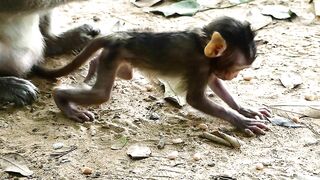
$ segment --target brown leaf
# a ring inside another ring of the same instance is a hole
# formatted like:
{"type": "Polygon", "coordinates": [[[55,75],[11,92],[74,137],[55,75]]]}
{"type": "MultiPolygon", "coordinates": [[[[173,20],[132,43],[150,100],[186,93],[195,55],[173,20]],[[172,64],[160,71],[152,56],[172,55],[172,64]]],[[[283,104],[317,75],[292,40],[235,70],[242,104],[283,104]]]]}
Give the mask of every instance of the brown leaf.
{"type": "Polygon", "coordinates": [[[8,153],[6,154],[2,154],[0,157],[0,165],[5,172],[12,172],[21,174],[23,176],[31,176],[33,173],[33,171],[32,171],[27,167],[26,162],[22,156],[18,154],[14,153],[8,153]]]}

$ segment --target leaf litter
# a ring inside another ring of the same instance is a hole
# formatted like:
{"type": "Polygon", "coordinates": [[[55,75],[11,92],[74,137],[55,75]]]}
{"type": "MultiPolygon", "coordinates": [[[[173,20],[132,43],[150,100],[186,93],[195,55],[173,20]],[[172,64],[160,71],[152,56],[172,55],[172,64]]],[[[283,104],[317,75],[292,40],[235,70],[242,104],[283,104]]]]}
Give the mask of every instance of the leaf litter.
{"type": "Polygon", "coordinates": [[[23,156],[19,155],[21,154],[13,153],[9,153],[5,154],[1,154],[0,159],[0,167],[6,172],[18,173],[22,175],[23,176],[31,176],[33,173],[33,171],[32,171],[28,168],[27,163],[23,156]]]}

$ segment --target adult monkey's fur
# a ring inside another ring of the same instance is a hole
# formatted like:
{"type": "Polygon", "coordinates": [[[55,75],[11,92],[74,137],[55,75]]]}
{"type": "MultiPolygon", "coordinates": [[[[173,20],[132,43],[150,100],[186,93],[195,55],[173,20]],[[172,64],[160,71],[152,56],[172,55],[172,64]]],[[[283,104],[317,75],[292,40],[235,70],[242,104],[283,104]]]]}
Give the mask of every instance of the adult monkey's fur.
{"type": "Polygon", "coordinates": [[[70,2],[83,1],[86,0],[1,0],[0,3],[0,104],[7,102],[11,102],[17,105],[25,105],[30,103],[36,99],[37,93],[37,88],[30,82],[22,78],[31,70],[34,65],[39,63],[43,58],[44,55],[56,55],[73,49],[77,49],[82,47],[99,32],[88,25],[83,25],[68,31],[58,36],[53,35],[50,31],[51,19],[51,9],[70,2]]]}

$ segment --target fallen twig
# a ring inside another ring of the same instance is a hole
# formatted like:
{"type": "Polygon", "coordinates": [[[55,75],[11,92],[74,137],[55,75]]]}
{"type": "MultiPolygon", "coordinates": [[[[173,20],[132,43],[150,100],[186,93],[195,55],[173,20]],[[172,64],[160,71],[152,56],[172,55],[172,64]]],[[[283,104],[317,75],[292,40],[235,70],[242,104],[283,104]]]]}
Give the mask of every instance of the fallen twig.
{"type": "Polygon", "coordinates": [[[157,179],[160,178],[172,179],[173,177],[172,176],[162,175],[154,175],[153,177],[157,179]]]}
{"type": "Polygon", "coordinates": [[[159,134],[160,138],[158,144],[157,145],[158,150],[159,149],[163,149],[164,148],[166,143],[163,133],[161,133],[159,134]]]}
{"type": "Polygon", "coordinates": [[[73,151],[77,149],[77,147],[75,146],[71,146],[69,150],[58,152],[51,153],[50,156],[56,158],[57,159],[73,151]]]}
{"type": "Polygon", "coordinates": [[[172,172],[175,173],[181,174],[186,173],[184,171],[180,171],[173,169],[159,169],[158,171],[172,172]]]}
{"type": "Polygon", "coordinates": [[[203,132],[203,133],[199,135],[200,137],[205,138],[214,142],[230,147],[232,147],[232,145],[230,143],[223,139],[207,132],[203,132]]]}
{"type": "Polygon", "coordinates": [[[304,144],[303,147],[307,147],[320,145],[320,141],[318,139],[318,141],[310,143],[304,144]]]}
{"type": "Polygon", "coordinates": [[[302,116],[303,117],[308,117],[308,116],[302,113],[295,112],[290,110],[283,109],[271,106],[265,105],[263,105],[274,111],[279,111],[286,114],[286,118],[290,118],[291,117],[287,114],[290,113],[302,116]]]}
{"type": "Polygon", "coordinates": [[[298,107],[307,108],[311,109],[316,112],[316,114],[320,113],[320,104],[283,104],[277,104],[269,105],[263,104],[263,105],[272,110],[277,114],[280,116],[282,116],[288,118],[292,118],[292,116],[308,117],[313,118],[319,118],[319,115],[315,115],[315,113],[310,114],[310,113],[307,114],[302,112],[302,113],[291,110],[285,109],[280,107],[298,107]],[[290,115],[291,113],[291,117],[290,115]]]}
{"type": "Polygon", "coordinates": [[[314,129],[312,125],[311,124],[307,124],[302,122],[301,124],[305,125],[311,132],[318,136],[320,136],[320,133],[314,129]]]}
{"type": "Polygon", "coordinates": [[[200,137],[205,138],[212,141],[229,147],[236,148],[240,148],[241,146],[240,141],[236,138],[229,135],[220,131],[214,131],[212,134],[207,132],[203,132],[203,133],[199,135],[200,137]]]}
{"type": "Polygon", "coordinates": [[[281,106],[279,107],[284,106],[300,107],[310,107],[317,106],[315,107],[319,106],[320,108],[320,104],[272,104],[270,105],[264,105],[266,106],[277,107],[281,106]]]}
{"type": "Polygon", "coordinates": [[[238,139],[234,137],[220,131],[216,131],[215,133],[220,137],[221,137],[225,140],[230,143],[233,148],[240,148],[241,145],[238,139]]]}
{"type": "Polygon", "coordinates": [[[230,5],[221,7],[208,7],[204,9],[199,10],[198,12],[203,12],[208,10],[219,9],[223,9],[230,8],[240,5],[252,2],[252,1],[256,1],[254,0],[250,0],[248,1],[242,2],[235,4],[230,5]]]}

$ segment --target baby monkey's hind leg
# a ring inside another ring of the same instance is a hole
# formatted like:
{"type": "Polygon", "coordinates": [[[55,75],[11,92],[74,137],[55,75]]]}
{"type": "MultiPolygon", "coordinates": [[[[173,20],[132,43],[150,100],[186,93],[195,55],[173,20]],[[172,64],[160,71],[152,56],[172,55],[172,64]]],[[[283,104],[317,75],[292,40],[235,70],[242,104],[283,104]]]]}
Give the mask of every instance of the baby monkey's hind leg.
{"type": "Polygon", "coordinates": [[[54,91],[54,99],[57,105],[62,112],[68,117],[78,122],[91,121],[95,118],[94,117],[91,112],[85,110],[81,110],[76,107],[76,105],[85,105],[100,104],[105,102],[109,100],[114,81],[117,71],[118,67],[120,63],[116,59],[113,53],[109,53],[104,50],[99,57],[99,65],[97,71],[97,78],[95,83],[91,89],[91,87],[61,88],[56,88],[54,91]]]}

